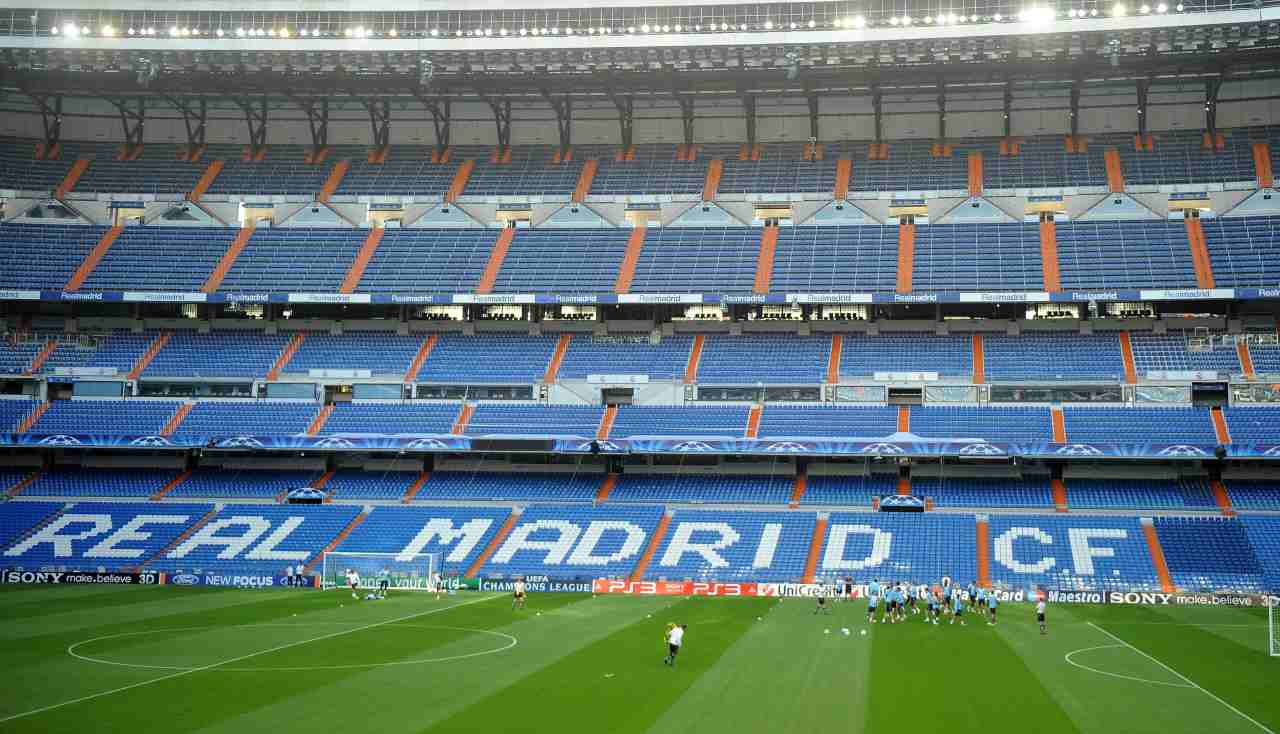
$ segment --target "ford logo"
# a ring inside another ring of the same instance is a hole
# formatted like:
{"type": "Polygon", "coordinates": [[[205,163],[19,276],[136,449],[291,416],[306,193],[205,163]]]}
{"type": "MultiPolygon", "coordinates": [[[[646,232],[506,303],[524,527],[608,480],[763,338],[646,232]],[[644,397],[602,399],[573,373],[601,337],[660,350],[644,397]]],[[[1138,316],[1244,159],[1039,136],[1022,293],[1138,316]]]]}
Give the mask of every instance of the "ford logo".
{"type": "Polygon", "coordinates": [[[197,576],[190,574],[182,574],[171,577],[171,583],[177,585],[194,585],[198,584],[199,580],[197,576]]]}

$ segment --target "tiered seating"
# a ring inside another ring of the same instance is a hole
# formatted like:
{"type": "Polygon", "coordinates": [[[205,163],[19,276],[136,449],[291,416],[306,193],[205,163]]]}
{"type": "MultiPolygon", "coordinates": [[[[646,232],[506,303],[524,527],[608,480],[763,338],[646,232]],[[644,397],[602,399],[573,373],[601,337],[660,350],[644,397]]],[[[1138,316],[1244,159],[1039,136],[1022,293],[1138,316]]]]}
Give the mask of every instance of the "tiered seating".
{"type": "Polygon", "coordinates": [[[98,570],[121,571],[135,568],[176,540],[189,527],[211,509],[208,505],[161,505],[133,502],[80,502],[70,508],[39,533],[10,547],[3,555],[6,566],[32,569],[49,567],[71,570],[98,570]],[[131,521],[140,520],[145,516],[147,521],[125,537],[116,538],[115,534],[131,521]],[[56,544],[50,539],[54,534],[63,539],[56,544]],[[109,538],[116,542],[103,545],[109,538]]]}
{"type": "Polygon", "coordinates": [[[1243,509],[1280,510],[1280,479],[1264,480],[1230,479],[1224,478],[1223,482],[1233,507],[1243,509]]]}
{"type": "Polygon", "coordinates": [[[661,145],[637,145],[634,161],[617,162],[613,158],[605,156],[599,159],[598,168],[591,187],[591,193],[596,195],[673,194],[699,194],[703,189],[709,156],[700,155],[693,161],[675,161],[675,146],[666,144],[661,145]]]}
{"type": "Polygon", "coordinates": [[[872,579],[929,582],[948,575],[962,584],[977,579],[975,552],[976,531],[973,517],[969,515],[832,513],[817,570],[819,577],[827,578],[851,576],[860,583],[872,579]],[[842,553],[831,542],[841,534],[841,526],[850,527],[842,553]],[[868,531],[873,528],[889,535],[887,539],[868,531]]]}
{"type": "Polygon", "coordinates": [[[1207,408],[1129,408],[1120,413],[1116,409],[1067,407],[1063,411],[1067,438],[1072,443],[1178,443],[1211,444],[1218,443],[1207,408]]]}
{"type": "Polygon", "coordinates": [[[214,468],[202,468],[195,471],[187,479],[172,490],[168,496],[173,498],[188,497],[231,499],[272,499],[287,491],[308,486],[320,474],[312,471],[287,471],[241,470],[214,468]]]}
{"type": "Polygon", "coordinates": [[[62,289],[108,228],[70,224],[55,224],[41,225],[0,223],[0,288],[35,289],[62,289]]]}
{"type": "Polygon", "coordinates": [[[855,476],[835,476],[810,474],[807,478],[805,492],[801,499],[801,505],[839,505],[869,508],[873,498],[896,494],[897,475],[874,473],[869,475],[855,476]]]}
{"type": "Polygon", "coordinates": [[[1237,520],[1228,518],[1180,517],[1156,517],[1153,522],[1174,584],[1180,589],[1195,590],[1213,590],[1227,588],[1252,591],[1271,590],[1264,589],[1261,565],[1251,546],[1244,525],[1237,520]]]}
{"type": "Polygon", "coordinates": [[[304,564],[315,558],[360,512],[360,507],[336,505],[314,506],[228,505],[198,531],[147,567],[158,571],[279,575],[286,566],[304,564]],[[275,546],[269,558],[261,559],[255,556],[255,552],[271,534],[293,518],[301,519],[301,523],[275,546]],[[236,548],[239,537],[252,537],[253,541],[240,548],[236,548]]]}
{"type": "Polygon", "coordinates": [[[480,570],[480,575],[543,575],[554,578],[591,578],[624,576],[630,572],[643,552],[647,540],[663,514],[660,506],[606,505],[595,508],[580,506],[532,506],[524,512],[508,537],[480,570]],[[584,536],[593,521],[609,523],[594,548],[583,548],[584,536]],[[561,543],[549,549],[548,542],[575,538],[577,543],[561,543]],[[621,528],[624,524],[642,532],[627,532],[621,528]],[[523,547],[526,542],[535,547],[523,547]]]}
{"type": "Polygon", "coordinates": [[[360,230],[313,228],[298,228],[260,228],[256,230],[226,275],[219,289],[226,292],[252,292],[259,293],[276,291],[336,293],[368,233],[360,230]]]}
{"type": "Polygon", "coordinates": [[[600,406],[544,406],[534,403],[479,404],[468,423],[465,433],[470,436],[494,435],[565,436],[595,437],[604,408],[600,406]]]}
{"type": "Polygon", "coordinates": [[[1251,443],[1268,444],[1280,444],[1280,411],[1274,408],[1252,407],[1224,408],[1223,413],[1227,423],[1232,443],[1245,444],[1251,443]]]}
{"type": "Polygon", "coordinates": [[[343,501],[372,500],[399,500],[419,476],[419,471],[366,471],[351,469],[337,471],[325,486],[324,491],[343,501]]]}
{"type": "Polygon", "coordinates": [[[23,398],[6,398],[0,400],[0,433],[12,432],[17,426],[37,405],[37,401],[23,398]]]}
{"type": "Polygon", "coordinates": [[[990,571],[992,582],[1020,590],[1036,585],[1046,589],[1117,590],[1147,589],[1159,590],[1160,586],[1142,529],[1136,517],[1072,515],[1068,516],[991,514],[989,521],[989,536],[993,545],[990,557],[990,571]]]}
{"type": "Polygon", "coordinates": [[[344,156],[338,150],[319,166],[304,163],[305,149],[301,146],[271,146],[263,161],[243,162],[243,146],[229,145],[209,145],[204,155],[204,160],[222,159],[225,166],[208,190],[210,194],[271,195],[278,194],[314,196],[321,189],[333,165],[344,156]]]}
{"type": "Polygon", "coordinates": [[[180,145],[148,142],[138,158],[128,161],[115,160],[121,146],[116,143],[101,143],[94,145],[91,156],[92,162],[74,188],[78,191],[100,193],[179,194],[192,191],[206,168],[209,158],[194,163],[177,160],[180,145]]]}
{"type": "Polygon", "coordinates": [[[510,196],[531,195],[570,195],[575,189],[581,166],[581,156],[575,151],[574,161],[566,164],[553,163],[554,146],[512,146],[510,163],[494,164],[489,163],[489,149],[468,150],[466,146],[460,146],[452,152],[454,160],[470,158],[476,161],[465,190],[466,195],[510,196]]]}
{"type": "Polygon", "coordinates": [[[51,332],[36,332],[26,335],[12,335],[0,340],[0,374],[24,374],[30,367],[37,356],[46,346],[48,341],[58,339],[61,335],[51,332]]]}
{"type": "Polygon", "coordinates": [[[85,434],[157,435],[179,407],[180,402],[167,400],[117,400],[78,399],[55,401],[29,431],[33,433],[52,434],[56,433],[85,434]]]}
{"type": "Polygon", "coordinates": [[[147,332],[135,333],[118,330],[106,333],[93,333],[80,336],[69,334],[54,335],[60,344],[45,363],[41,371],[47,373],[59,368],[92,367],[115,368],[120,375],[127,375],[157,337],[157,332],[147,332]]]}
{"type": "MultiPolygon", "coordinates": [[[[631,229],[547,229],[518,230],[509,247],[493,288],[498,293],[548,293],[567,294],[611,293],[631,235],[631,229]]],[[[470,290],[474,283],[467,283],[465,289],[470,290]]]]}
{"type": "Polygon", "coordinates": [[[259,332],[222,331],[215,334],[202,334],[191,331],[174,332],[172,337],[150,363],[144,373],[145,377],[237,377],[254,379],[265,377],[292,337],[287,334],[270,335],[259,332]]]}
{"type": "Polygon", "coordinates": [[[142,289],[162,291],[198,291],[214,269],[237,235],[238,229],[227,227],[144,227],[133,226],[125,228],[82,286],[87,290],[121,290],[142,289]]]}
{"type": "Polygon", "coordinates": [[[891,292],[895,289],[899,233],[897,226],[855,225],[851,226],[780,227],[769,290],[774,293],[891,292]]]}
{"type": "Polygon", "coordinates": [[[1256,557],[1262,563],[1265,587],[1273,593],[1280,588],[1280,517],[1270,516],[1244,516],[1240,519],[1245,528],[1247,536],[1256,557]]]}
{"type": "Polygon", "coordinates": [[[937,372],[941,377],[968,379],[972,377],[972,349],[970,336],[939,336],[928,334],[884,333],[875,337],[848,334],[844,338],[840,363],[840,374],[843,379],[869,378],[878,372],[937,372]]]}
{"type": "Polygon", "coordinates": [[[920,477],[912,476],[911,489],[913,495],[930,497],[938,507],[974,507],[1052,508],[1055,504],[1048,477],[1025,477],[1021,479],[992,477],[920,477]]]}
{"type": "Polygon", "coordinates": [[[25,501],[0,502],[0,549],[5,549],[40,523],[62,509],[64,503],[25,501]]]}
{"type": "Polygon", "coordinates": [[[631,436],[714,437],[739,438],[745,434],[749,409],[745,406],[735,405],[698,405],[686,407],[666,406],[619,406],[610,436],[617,438],[625,438],[631,436]]]}
{"type": "Polygon", "coordinates": [[[1212,263],[1215,285],[1219,287],[1273,286],[1280,281],[1280,241],[1276,232],[1280,225],[1280,217],[1202,218],[1201,224],[1212,263]]]}
{"type": "Polygon", "coordinates": [[[409,229],[385,229],[381,240],[360,281],[358,291],[406,294],[437,294],[470,292],[475,288],[483,272],[498,235],[494,229],[409,229]]]}
{"type": "MultiPolygon", "coordinates": [[[[1254,343],[1249,346],[1250,354],[1256,374],[1265,375],[1280,374],[1280,345],[1254,343]]],[[[1270,329],[1260,333],[1269,334],[1273,333],[1270,329]]]]}
{"type": "Polygon", "coordinates": [[[999,442],[1052,441],[1052,426],[1048,408],[1012,407],[986,408],[954,406],[912,406],[910,417],[910,432],[916,435],[929,438],[976,438],[999,442]]]}
{"type": "Polygon", "coordinates": [[[676,510],[667,534],[648,567],[645,577],[652,579],[684,579],[698,581],[799,581],[803,576],[815,519],[811,512],[769,512],[676,510]],[[759,553],[770,525],[778,528],[778,542],[772,553],[759,553]]]}
{"type": "Polygon", "coordinates": [[[760,246],[761,232],[760,228],[738,227],[709,228],[689,227],[664,227],[649,230],[644,248],[638,260],[634,279],[630,288],[631,293],[696,293],[749,294],[753,289],[760,246]]]}
{"type": "Polygon", "coordinates": [[[433,349],[419,376],[420,381],[437,382],[453,382],[476,385],[500,383],[531,383],[542,379],[556,347],[557,337],[551,336],[495,335],[476,337],[442,335],[433,349]]]}
{"type": "Polygon", "coordinates": [[[463,573],[487,546],[510,512],[509,508],[501,507],[377,507],[335,550],[342,552],[439,554],[442,573],[450,575],[463,573]],[[415,538],[420,538],[421,547],[414,543],[415,538]],[[430,527],[433,531],[421,536],[430,527]]]}
{"type": "Polygon", "coordinates": [[[575,336],[566,352],[558,373],[558,379],[584,379],[591,374],[646,374],[652,380],[681,379],[684,375],[692,344],[692,336],[664,336],[655,346],[647,334],[642,336],[615,336],[597,337],[589,335],[575,336]]]}
{"type": "Polygon", "coordinates": [[[1126,134],[1111,134],[1090,142],[1090,152],[1114,146],[1119,152],[1126,183],[1138,185],[1163,185],[1214,182],[1231,182],[1254,181],[1255,175],[1247,129],[1224,130],[1227,145],[1223,151],[1207,151],[1203,149],[1202,130],[1164,131],[1153,134],[1154,141],[1153,151],[1135,151],[1132,136],[1126,134]]]}
{"type": "Polygon", "coordinates": [[[470,500],[536,502],[544,501],[561,502],[592,502],[604,476],[596,470],[573,473],[543,473],[521,472],[517,473],[443,471],[432,474],[415,499],[426,502],[440,500],[470,500]]]}
{"type": "Polygon", "coordinates": [[[932,141],[922,140],[897,140],[889,143],[890,151],[888,160],[871,160],[867,158],[867,143],[863,141],[846,141],[824,144],[824,159],[840,157],[854,160],[850,190],[857,192],[920,192],[944,190],[954,191],[967,189],[966,147],[971,141],[953,145],[953,157],[933,159],[931,155],[932,141]]]}
{"type": "Polygon", "coordinates": [[[987,380],[994,381],[1036,380],[1103,380],[1118,382],[1124,379],[1124,366],[1118,338],[1115,334],[1082,335],[1078,334],[1046,334],[1032,333],[1014,337],[1002,335],[984,335],[984,362],[987,380]]]}
{"type": "MultiPolygon", "coordinates": [[[[369,164],[367,155],[346,155],[349,167],[336,191],[338,195],[361,196],[409,196],[424,197],[443,196],[449,187],[461,159],[444,164],[431,163],[432,148],[428,146],[391,146],[386,162],[379,164],[369,164]]],[[[330,165],[337,160],[331,155],[329,159],[330,165]]]]}
{"type": "Polygon", "coordinates": [[[1066,484],[1070,508],[1129,509],[1208,509],[1216,506],[1213,494],[1206,479],[1165,480],[1089,479],[1083,478],[1067,478],[1066,484]]]}
{"type": "Polygon", "coordinates": [[[831,341],[829,337],[808,337],[777,335],[756,335],[745,337],[710,335],[705,338],[696,381],[703,384],[730,384],[753,385],[760,382],[771,384],[812,384],[824,381],[831,341]]]}
{"type": "Polygon", "coordinates": [[[1204,351],[1189,343],[1190,333],[1175,333],[1162,334],[1146,333],[1133,333],[1130,337],[1135,367],[1140,377],[1150,370],[1167,371],[1217,371],[1229,374],[1241,374],[1241,370],[1235,346],[1223,347],[1217,340],[1218,333],[1213,333],[1214,341],[1211,349],[1206,347],[1204,351]]]}
{"type": "Polygon", "coordinates": [[[609,497],[609,502],[656,502],[746,504],[786,504],[794,482],[793,477],[782,475],[622,474],[609,497]]]}
{"type": "Polygon", "coordinates": [[[63,152],[58,160],[35,160],[34,155],[37,140],[18,138],[2,138],[0,142],[0,172],[3,172],[2,188],[50,193],[60,185],[80,153],[80,144],[68,142],[63,144],[63,152]]]}
{"type": "Polygon", "coordinates": [[[337,434],[450,434],[460,409],[459,404],[442,402],[407,402],[387,403],[358,402],[343,404],[337,404],[323,427],[322,435],[337,434]]]}
{"type": "Polygon", "coordinates": [[[22,496],[65,497],[95,497],[100,498],[123,497],[148,497],[161,489],[179,474],[178,469],[92,469],[62,468],[44,472],[23,490],[22,496]]]}
{"type": "Polygon", "coordinates": [[[382,332],[348,332],[338,336],[321,333],[307,333],[299,349],[285,368],[284,373],[305,373],[313,369],[367,369],[376,375],[401,377],[410,366],[422,342],[422,337],[382,332]]]}
{"type": "MultiPolygon", "coordinates": [[[[803,143],[772,143],[763,146],[763,153],[759,160],[738,160],[738,150],[729,150],[718,156],[723,159],[723,170],[718,187],[719,194],[758,193],[784,194],[793,193],[830,193],[835,186],[836,158],[825,156],[823,161],[803,161],[803,143]]],[[[711,152],[704,151],[707,158],[713,157],[711,152]]]]}
{"type": "Polygon", "coordinates": [[[935,291],[1040,290],[1044,288],[1038,224],[1019,223],[1015,224],[935,224],[916,227],[914,245],[913,290],[935,291]]]}
{"type": "Polygon", "coordinates": [[[997,149],[995,155],[984,155],[984,183],[986,189],[1053,188],[1068,186],[1105,186],[1107,182],[1105,165],[1100,148],[1091,144],[1089,154],[1073,154],[1066,151],[1061,136],[1029,137],[1022,140],[1018,156],[1000,156],[997,149]]]}
{"type": "Polygon", "coordinates": [[[305,432],[321,407],[314,403],[259,400],[257,401],[198,402],[183,421],[175,435],[214,436],[259,435],[280,435],[297,434],[305,432]]]}
{"type": "Polygon", "coordinates": [[[1109,288],[1195,288],[1197,283],[1184,223],[1162,220],[1134,221],[1064,222],[1057,225],[1056,234],[1061,272],[1061,284],[1064,289],[1109,288]]]}
{"type": "Polygon", "coordinates": [[[759,437],[772,439],[820,436],[848,438],[874,438],[886,436],[896,432],[897,408],[886,406],[856,406],[834,407],[815,405],[767,405],[763,412],[758,433],[759,437]]]}

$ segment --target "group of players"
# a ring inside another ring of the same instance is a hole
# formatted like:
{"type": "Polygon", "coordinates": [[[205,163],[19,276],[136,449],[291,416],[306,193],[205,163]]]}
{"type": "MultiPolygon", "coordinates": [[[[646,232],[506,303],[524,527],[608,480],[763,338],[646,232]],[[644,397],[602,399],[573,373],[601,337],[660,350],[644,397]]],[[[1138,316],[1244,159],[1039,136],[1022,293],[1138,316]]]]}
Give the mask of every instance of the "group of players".
{"type": "MultiPolygon", "coordinates": [[[[941,617],[949,616],[949,624],[966,626],[965,612],[971,612],[986,620],[988,625],[996,626],[999,601],[997,592],[970,583],[966,589],[961,589],[946,577],[937,587],[903,581],[881,582],[877,577],[867,585],[867,623],[893,624],[906,621],[908,615],[923,616],[924,623],[938,625],[941,617]]],[[[854,585],[852,579],[846,579],[842,585],[838,585],[840,599],[854,599],[854,585]]],[[[1042,598],[1036,604],[1036,614],[1041,634],[1047,634],[1045,622],[1045,603],[1042,598]]],[[[825,596],[819,596],[814,614],[832,613],[825,596]]]]}

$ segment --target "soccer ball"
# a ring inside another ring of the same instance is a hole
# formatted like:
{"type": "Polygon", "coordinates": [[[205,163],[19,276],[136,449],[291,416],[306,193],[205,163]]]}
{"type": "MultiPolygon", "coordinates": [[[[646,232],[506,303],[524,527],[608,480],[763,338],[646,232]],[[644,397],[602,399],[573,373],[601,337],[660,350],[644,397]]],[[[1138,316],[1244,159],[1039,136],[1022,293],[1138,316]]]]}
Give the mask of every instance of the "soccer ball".
{"type": "Polygon", "coordinates": [[[864,637],[867,633],[868,632],[864,629],[860,631],[860,634],[864,637]]]}
{"type": "Polygon", "coordinates": [[[830,634],[830,629],[824,629],[824,634],[830,634]]]}
{"type": "Polygon", "coordinates": [[[852,633],[851,632],[848,628],[842,628],[841,631],[844,635],[848,636],[852,633]]]}

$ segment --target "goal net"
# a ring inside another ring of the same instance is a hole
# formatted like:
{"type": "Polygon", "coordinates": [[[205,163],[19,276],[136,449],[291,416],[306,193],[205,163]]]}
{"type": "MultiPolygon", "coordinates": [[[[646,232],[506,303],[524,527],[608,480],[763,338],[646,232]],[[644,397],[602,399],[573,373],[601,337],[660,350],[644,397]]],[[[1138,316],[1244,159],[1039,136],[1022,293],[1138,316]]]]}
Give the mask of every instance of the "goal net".
{"type": "Polygon", "coordinates": [[[321,568],[321,587],[326,589],[347,587],[346,574],[348,570],[354,571],[360,576],[359,588],[376,589],[379,585],[379,580],[385,574],[389,580],[389,588],[395,590],[435,591],[439,582],[440,554],[419,554],[407,556],[399,554],[388,553],[325,552],[322,557],[321,568]]]}
{"type": "Polygon", "coordinates": [[[1270,656],[1276,657],[1280,657],[1280,595],[1272,595],[1267,597],[1269,634],[1268,632],[1269,650],[1270,656]]]}

